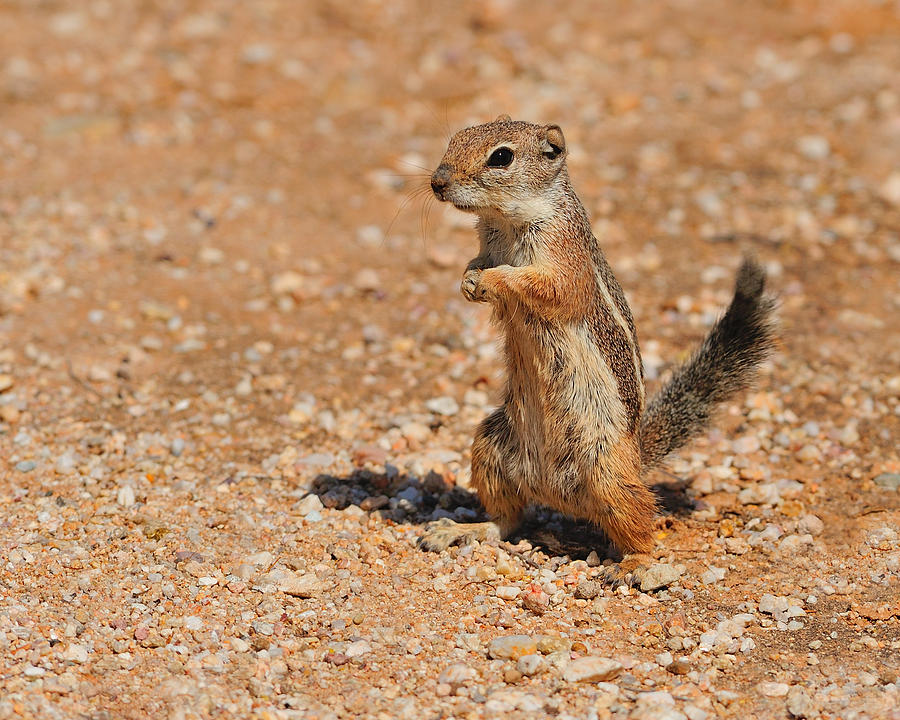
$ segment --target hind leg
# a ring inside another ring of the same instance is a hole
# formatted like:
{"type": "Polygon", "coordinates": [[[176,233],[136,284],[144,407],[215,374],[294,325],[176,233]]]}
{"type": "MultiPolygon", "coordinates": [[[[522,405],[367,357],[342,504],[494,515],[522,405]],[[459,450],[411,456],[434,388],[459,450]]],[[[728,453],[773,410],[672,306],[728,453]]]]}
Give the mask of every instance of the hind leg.
{"type": "Polygon", "coordinates": [[[620,445],[608,459],[612,461],[598,469],[595,477],[588,487],[589,495],[587,503],[591,520],[601,527],[623,556],[621,561],[607,569],[606,579],[614,584],[622,582],[639,583],[643,572],[652,561],[652,557],[648,554],[654,547],[653,533],[657,511],[656,497],[640,478],[639,456],[636,449],[620,445]]]}
{"type": "Polygon", "coordinates": [[[445,518],[431,524],[419,541],[419,546],[425,550],[440,551],[451,545],[489,539],[505,539],[519,527],[525,505],[525,499],[509,479],[510,459],[517,450],[519,444],[506,414],[505,409],[501,407],[485,419],[477,429],[473,443],[471,472],[473,485],[492,522],[460,524],[445,518]]]}
{"type": "Polygon", "coordinates": [[[654,495],[644,484],[639,481],[637,483],[624,485],[615,488],[614,497],[609,499],[616,505],[609,505],[599,519],[599,523],[616,547],[624,554],[639,553],[647,553],[655,546],[652,535],[657,507],[654,495]]]}
{"type": "Polygon", "coordinates": [[[656,503],[655,498],[650,490],[642,484],[630,485],[621,489],[623,495],[629,498],[629,505],[613,507],[600,524],[610,539],[622,553],[621,561],[605,568],[604,579],[613,586],[623,584],[640,586],[647,568],[653,563],[653,557],[649,554],[655,545],[652,534],[655,525],[656,503]]]}

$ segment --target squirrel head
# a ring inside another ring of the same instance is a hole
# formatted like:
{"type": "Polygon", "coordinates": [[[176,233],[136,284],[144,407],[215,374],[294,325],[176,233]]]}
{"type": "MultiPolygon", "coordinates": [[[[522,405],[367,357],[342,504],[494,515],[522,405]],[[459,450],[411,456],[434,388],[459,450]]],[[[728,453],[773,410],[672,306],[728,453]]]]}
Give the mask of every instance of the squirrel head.
{"type": "Polygon", "coordinates": [[[524,224],[540,221],[553,215],[555,191],[567,178],[565,168],[566,146],[562,130],[556,125],[541,125],[512,120],[504,114],[492,122],[467,128],[454,135],[440,164],[432,175],[431,186],[437,199],[452,203],[456,208],[486,217],[499,215],[509,223],[524,224]]]}

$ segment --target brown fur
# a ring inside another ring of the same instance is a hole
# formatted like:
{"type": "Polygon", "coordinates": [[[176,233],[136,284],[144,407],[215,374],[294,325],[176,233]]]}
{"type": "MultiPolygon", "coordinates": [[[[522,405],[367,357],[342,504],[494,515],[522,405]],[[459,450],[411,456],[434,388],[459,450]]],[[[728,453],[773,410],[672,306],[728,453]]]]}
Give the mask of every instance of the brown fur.
{"type": "Polygon", "coordinates": [[[643,371],[633,318],[622,291],[592,233],[586,213],[569,182],[564,139],[560,128],[513,121],[506,117],[456,133],[431,182],[436,196],[478,216],[479,254],[468,265],[460,290],[468,300],[492,304],[495,320],[504,333],[508,377],[502,406],[479,425],[472,448],[472,482],[497,527],[442,522],[431,527],[422,540],[423,547],[439,550],[461,539],[514,532],[528,503],[540,503],[601,526],[617,547],[626,552],[648,552],[653,546],[652,532],[657,500],[641,479],[643,470],[700,428],[709,408],[690,408],[698,375],[727,360],[740,366],[733,372],[722,371],[719,386],[707,396],[717,403],[742,383],[768,350],[768,306],[760,311],[760,335],[743,338],[751,353],[736,341],[745,315],[761,306],[762,285],[726,328],[706,343],[695,361],[710,361],[681,373],[682,386],[652,403],[652,422],[645,417],[643,371]]]}

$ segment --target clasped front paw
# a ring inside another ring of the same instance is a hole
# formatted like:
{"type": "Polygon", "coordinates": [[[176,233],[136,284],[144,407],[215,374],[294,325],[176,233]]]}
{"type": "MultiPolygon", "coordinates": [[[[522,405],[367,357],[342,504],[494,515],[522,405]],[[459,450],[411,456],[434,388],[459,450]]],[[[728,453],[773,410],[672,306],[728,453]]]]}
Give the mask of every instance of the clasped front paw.
{"type": "Polygon", "coordinates": [[[486,289],[481,282],[483,273],[483,269],[470,269],[465,272],[461,285],[461,292],[466,299],[473,302],[487,302],[487,293],[486,289]]]}

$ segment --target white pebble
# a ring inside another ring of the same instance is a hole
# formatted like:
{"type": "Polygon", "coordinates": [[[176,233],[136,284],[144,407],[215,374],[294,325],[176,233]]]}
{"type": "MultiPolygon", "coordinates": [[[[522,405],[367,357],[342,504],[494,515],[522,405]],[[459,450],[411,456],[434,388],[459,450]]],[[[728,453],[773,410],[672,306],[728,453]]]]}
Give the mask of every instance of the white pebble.
{"type": "Polygon", "coordinates": [[[760,441],[756,436],[748,435],[743,437],[739,438],[732,442],[732,451],[737,454],[747,454],[752,453],[760,449],[760,441]]]}
{"type": "Polygon", "coordinates": [[[609,658],[589,656],[575,659],[568,663],[563,672],[563,678],[568,682],[589,682],[608,681],[618,676],[623,668],[622,664],[609,658]]]}
{"type": "Polygon", "coordinates": [[[497,596],[502,599],[509,600],[515,599],[521,592],[520,588],[513,586],[499,586],[496,591],[497,596]]]}
{"type": "Polygon", "coordinates": [[[428,410],[438,415],[451,416],[456,415],[459,410],[459,406],[454,398],[447,396],[443,396],[427,400],[425,405],[428,410]]]}
{"type": "Polygon", "coordinates": [[[77,644],[70,644],[63,654],[63,658],[68,661],[81,664],[87,662],[88,656],[88,651],[85,646],[77,644]]]}
{"type": "Polygon", "coordinates": [[[130,485],[124,485],[118,489],[116,500],[119,505],[126,508],[133,506],[136,502],[136,498],[134,488],[130,485]]]}
{"type": "Polygon", "coordinates": [[[810,160],[823,160],[829,156],[831,149],[828,139],[820,135],[807,135],[799,138],[797,144],[799,152],[805,157],[810,160]]]}
{"type": "Polygon", "coordinates": [[[526,676],[531,676],[537,674],[543,669],[544,663],[543,658],[537,654],[529,654],[523,656],[518,659],[516,667],[519,672],[526,676]]]}
{"type": "Polygon", "coordinates": [[[760,682],[757,686],[758,691],[763,695],[770,697],[782,697],[787,695],[790,688],[786,683],[770,682],[760,682]]]}
{"type": "Polygon", "coordinates": [[[310,494],[301,500],[294,508],[294,512],[299,516],[304,517],[314,511],[320,511],[325,507],[318,496],[314,494],[310,494]]]}

